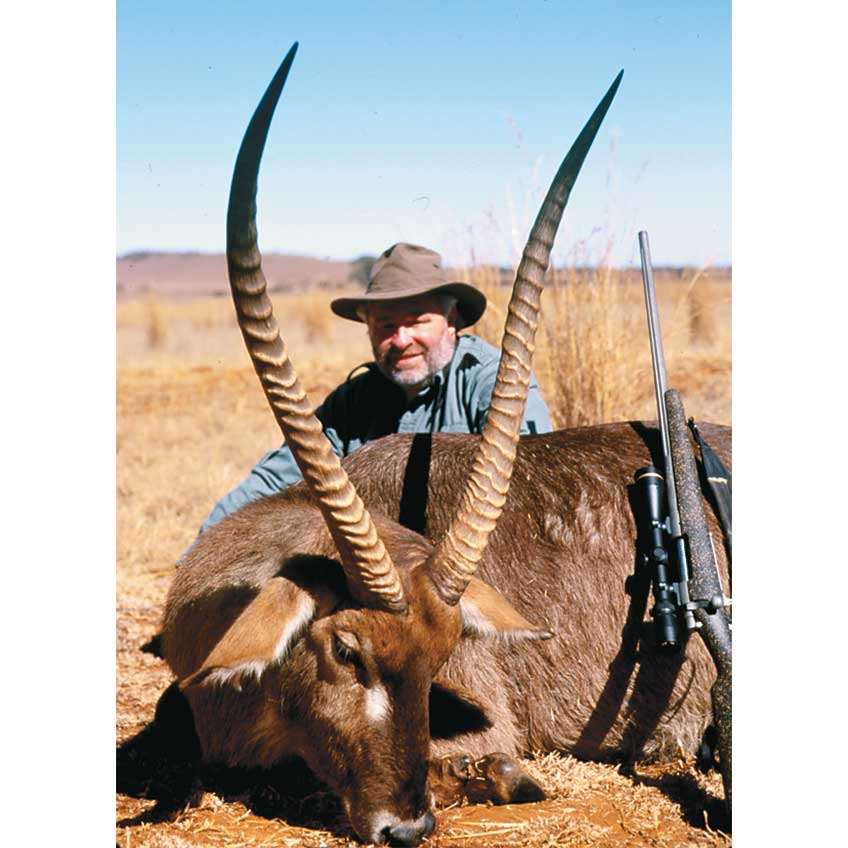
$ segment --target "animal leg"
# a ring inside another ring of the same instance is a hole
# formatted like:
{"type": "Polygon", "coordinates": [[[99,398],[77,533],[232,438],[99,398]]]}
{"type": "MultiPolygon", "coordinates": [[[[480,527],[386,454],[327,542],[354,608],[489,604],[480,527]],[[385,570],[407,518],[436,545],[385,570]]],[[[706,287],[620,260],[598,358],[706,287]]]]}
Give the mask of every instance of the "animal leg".
{"type": "Polygon", "coordinates": [[[432,760],[429,764],[429,784],[439,806],[446,806],[460,802],[463,798],[472,803],[485,803],[502,804],[535,802],[546,799],[546,794],[541,786],[523,770],[518,760],[502,753],[493,753],[475,760],[464,752],[432,760]]]}

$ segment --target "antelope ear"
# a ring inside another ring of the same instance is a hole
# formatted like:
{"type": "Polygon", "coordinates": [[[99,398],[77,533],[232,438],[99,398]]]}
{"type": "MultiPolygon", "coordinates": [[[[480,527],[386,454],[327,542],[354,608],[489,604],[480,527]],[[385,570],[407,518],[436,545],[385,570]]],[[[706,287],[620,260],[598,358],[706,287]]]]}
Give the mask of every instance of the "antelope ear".
{"type": "Polygon", "coordinates": [[[254,598],[241,612],[208,655],[199,669],[180,683],[182,689],[205,683],[228,684],[237,690],[252,677],[258,680],[268,667],[281,662],[312,620],[327,614],[338,605],[342,598],[333,583],[322,583],[312,578],[307,585],[298,585],[300,563],[289,563],[284,571],[288,576],[277,576],[268,581],[254,598]]]}
{"type": "Polygon", "coordinates": [[[553,631],[531,624],[498,592],[482,580],[472,577],[459,603],[462,616],[464,637],[488,637],[499,636],[518,641],[527,639],[536,640],[553,638],[553,631]]]}

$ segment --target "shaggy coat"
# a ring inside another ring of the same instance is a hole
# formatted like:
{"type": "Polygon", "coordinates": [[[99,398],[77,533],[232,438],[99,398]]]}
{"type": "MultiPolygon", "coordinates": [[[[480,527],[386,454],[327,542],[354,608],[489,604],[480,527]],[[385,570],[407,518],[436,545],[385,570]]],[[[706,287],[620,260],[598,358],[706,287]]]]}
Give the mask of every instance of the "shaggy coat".
{"type": "MultiPolygon", "coordinates": [[[[716,673],[700,638],[689,639],[682,654],[665,657],[657,652],[650,620],[650,576],[639,564],[632,487],[635,470],[657,460],[657,432],[649,425],[631,423],[582,428],[522,438],[505,508],[476,575],[500,593],[524,620],[555,634],[547,641],[479,637],[489,624],[482,621],[474,638],[461,639],[439,672],[430,702],[431,755],[440,756],[461,750],[478,757],[496,750],[515,755],[530,751],[562,750],[589,759],[650,757],[694,750],[711,718],[710,688],[716,673]]],[[[318,609],[330,609],[345,592],[333,545],[320,514],[302,485],[251,504],[202,535],[177,572],[163,622],[163,646],[170,665],[180,679],[191,678],[210,659],[222,637],[287,563],[288,575],[307,588],[318,609]]],[[[408,585],[410,566],[425,560],[432,546],[416,533],[394,523],[399,519],[437,543],[455,514],[478,438],[438,433],[432,436],[391,436],[368,445],[346,459],[343,465],[378,524],[378,529],[408,585]]],[[[193,686],[193,708],[206,757],[232,763],[270,765],[291,751],[290,731],[281,736],[275,715],[280,709],[279,680],[246,663],[236,675],[222,673],[221,686],[193,686]]],[[[730,428],[704,424],[701,429],[726,464],[730,464],[730,428]]],[[[724,549],[718,529],[708,508],[723,584],[729,595],[724,549]]],[[[286,648],[295,667],[299,645],[296,638],[286,648]]],[[[306,634],[307,615],[293,625],[306,634]]],[[[275,657],[284,676],[288,664],[275,657]]]]}

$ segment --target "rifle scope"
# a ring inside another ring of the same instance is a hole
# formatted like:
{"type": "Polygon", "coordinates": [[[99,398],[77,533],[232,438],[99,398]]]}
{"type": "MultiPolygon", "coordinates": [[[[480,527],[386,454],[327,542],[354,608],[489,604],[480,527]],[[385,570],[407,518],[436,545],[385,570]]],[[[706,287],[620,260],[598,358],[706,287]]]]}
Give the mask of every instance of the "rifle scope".
{"type": "Polygon", "coordinates": [[[677,615],[678,599],[669,575],[669,558],[665,543],[665,533],[666,523],[663,514],[665,487],[664,477],[655,466],[649,465],[636,472],[635,478],[640,502],[643,506],[650,533],[650,551],[646,556],[652,567],[651,577],[655,602],[651,610],[658,645],[663,651],[671,652],[677,649],[680,643],[679,627],[677,615]]]}

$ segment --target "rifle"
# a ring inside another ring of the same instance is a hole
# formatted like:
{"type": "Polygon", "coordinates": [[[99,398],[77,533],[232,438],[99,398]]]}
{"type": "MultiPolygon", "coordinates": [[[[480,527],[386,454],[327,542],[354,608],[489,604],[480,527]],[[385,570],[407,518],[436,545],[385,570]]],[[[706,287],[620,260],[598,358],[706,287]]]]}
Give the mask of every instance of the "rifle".
{"type": "Polygon", "coordinates": [[[729,813],[731,804],[731,626],[726,610],[732,603],[722,590],[703,506],[698,472],[681,399],[677,391],[668,387],[647,233],[642,231],[638,234],[663,460],[663,469],[650,465],[636,472],[637,495],[648,518],[651,550],[646,559],[650,565],[655,602],[651,612],[660,648],[665,651],[678,651],[690,633],[700,632],[716,666],[717,678],[712,690],[713,716],[717,731],[721,770],[729,813]]]}
{"type": "MultiPolygon", "coordinates": [[[[693,454],[684,431],[685,444],[677,444],[677,452],[673,448],[669,419],[685,418],[678,392],[668,386],[647,232],[641,231],[639,237],[642,270],[663,460],[663,472],[652,464],[636,472],[636,480],[649,520],[653,545],[650,554],[655,604],[651,611],[660,648],[666,651],[676,651],[681,647],[680,622],[688,634],[703,625],[694,616],[695,609],[705,609],[710,615],[731,603],[723,594],[719,582],[710,597],[693,601],[690,596],[690,540],[683,530],[675,467],[685,464],[685,454],[693,454]]],[[[691,515],[689,525],[706,525],[702,507],[699,515],[691,515]]],[[[680,468],[687,477],[688,469],[680,468]]]]}

